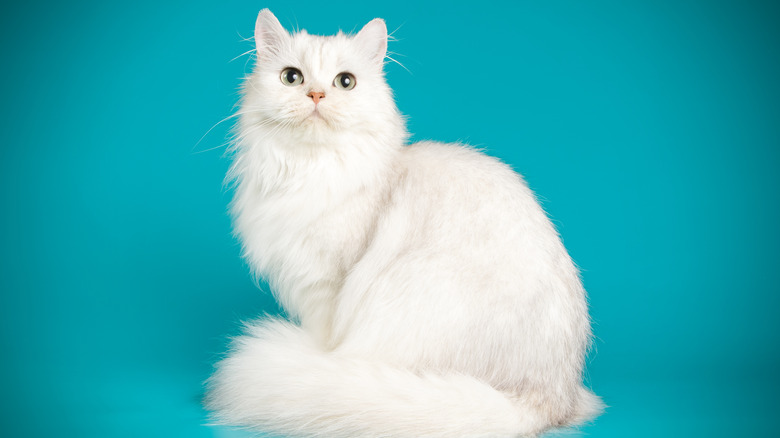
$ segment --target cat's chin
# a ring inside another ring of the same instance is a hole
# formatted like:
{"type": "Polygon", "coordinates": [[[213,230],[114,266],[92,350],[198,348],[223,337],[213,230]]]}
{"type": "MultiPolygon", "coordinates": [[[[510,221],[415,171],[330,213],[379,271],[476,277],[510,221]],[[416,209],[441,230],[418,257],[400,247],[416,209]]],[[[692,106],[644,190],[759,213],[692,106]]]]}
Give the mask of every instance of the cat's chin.
{"type": "Polygon", "coordinates": [[[332,120],[323,114],[323,113],[316,108],[312,111],[299,122],[302,128],[306,129],[308,128],[320,130],[325,129],[337,129],[332,120]]]}
{"type": "Polygon", "coordinates": [[[293,123],[289,124],[286,130],[292,137],[296,139],[295,142],[299,144],[306,143],[313,145],[324,143],[332,143],[335,134],[336,135],[343,130],[332,120],[318,111],[313,111],[305,116],[297,118],[293,123]]]}

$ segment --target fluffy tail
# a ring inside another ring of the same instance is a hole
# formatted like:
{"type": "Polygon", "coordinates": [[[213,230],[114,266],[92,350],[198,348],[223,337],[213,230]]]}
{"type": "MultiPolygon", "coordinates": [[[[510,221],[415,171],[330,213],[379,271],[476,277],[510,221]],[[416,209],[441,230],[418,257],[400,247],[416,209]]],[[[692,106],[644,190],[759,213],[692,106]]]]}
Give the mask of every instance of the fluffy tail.
{"type": "MultiPolygon", "coordinates": [[[[212,411],[217,422],[298,437],[512,437],[534,434],[548,425],[531,410],[525,408],[515,399],[473,378],[455,374],[444,376],[420,375],[384,365],[325,352],[300,328],[290,323],[271,320],[249,328],[248,334],[235,340],[232,353],[217,365],[217,370],[208,383],[207,407],[212,411]]],[[[591,407],[583,406],[579,410],[583,418],[591,413],[591,407]]],[[[586,404],[598,403],[598,399],[589,393],[593,400],[583,393],[586,404]]]]}

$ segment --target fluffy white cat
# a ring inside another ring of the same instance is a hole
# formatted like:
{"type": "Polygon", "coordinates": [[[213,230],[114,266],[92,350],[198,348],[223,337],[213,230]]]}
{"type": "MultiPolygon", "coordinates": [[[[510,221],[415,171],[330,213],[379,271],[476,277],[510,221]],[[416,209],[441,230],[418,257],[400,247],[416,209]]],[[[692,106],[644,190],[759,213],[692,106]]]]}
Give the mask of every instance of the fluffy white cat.
{"type": "Polygon", "coordinates": [[[244,254],[255,273],[266,278],[292,321],[268,318],[249,325],[208,382],[207,405],[218,422],[294,437],[499,437],[533,436],[550,428],[577,424],[595,416],[601,409],[600,400],[582,385],[583,362],[591,335],[585,294],[577,271],[550,222],[521,177],[504,164],[464,145],[425,142],[406,145],[408,135],[383,74],[388,32],[382,19],[371,20],[357,35],[313,36],[303,31],[290,35],[269,10],[262,10],[257,19],[255,33],[257,64],[245,84],[231,176],[236,185],[232,209],[236,231],[243,244],[244,254]]]}

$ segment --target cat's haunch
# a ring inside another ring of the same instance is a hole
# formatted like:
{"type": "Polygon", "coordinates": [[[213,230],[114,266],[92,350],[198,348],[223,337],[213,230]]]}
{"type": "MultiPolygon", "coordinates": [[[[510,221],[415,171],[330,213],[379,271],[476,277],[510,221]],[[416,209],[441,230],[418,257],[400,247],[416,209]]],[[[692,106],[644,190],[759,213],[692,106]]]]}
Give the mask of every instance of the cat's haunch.
{"type": "Polygon", "coordinates": [[[552,224],[521,177],[501,162],[464,145],[427,142],[409,144],[404,121],[397,109],[382,70],[387,49],[387,30],[383,20],[372,20],[355,35],[313,36],[304,31],[290,35],[269,10],[261,10],[255,26],[256,67],[245,83],[230,178],[236,184],[231,210],[244,255],[254,273],[266,279],[291,320],[264,318],[247,326],[208,382],[207,404],[217,422],[295,437],[531,437],[551,428],[575,425],[594,417],[601,411],[601,401],[581,384],[584,362],[591,335],[586,299],[579,275],[552,224]]]}

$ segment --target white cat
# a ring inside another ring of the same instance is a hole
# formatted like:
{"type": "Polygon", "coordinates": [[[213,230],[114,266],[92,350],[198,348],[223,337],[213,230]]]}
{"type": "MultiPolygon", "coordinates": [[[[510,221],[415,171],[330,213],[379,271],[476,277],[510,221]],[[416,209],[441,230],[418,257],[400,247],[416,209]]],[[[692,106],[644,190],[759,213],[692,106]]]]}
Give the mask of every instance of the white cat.
{"type": "Polygon", "coordinates": [[[218,422],[295,437],[490,437],[533,436],[550,428],[576,424],[597,415],[602,402],[582,385],[583,362],[591,334],[585,294],[576,269],[550,222],[521,178],[505,164],[465,146],[428,142],[406,145],[407,131],[383,76],[388,34],[382,19],[371,20],[358,34],[326,37],[287,33],[270,11],[262,10],[256,23],[257,68],[246,80],[231,178],[236,182],[232,211],[236,230],[253,271],[267,279],[279,301],[294,322],[266,318],[249,326],[210,378],[207,405],[218,422]]]}

